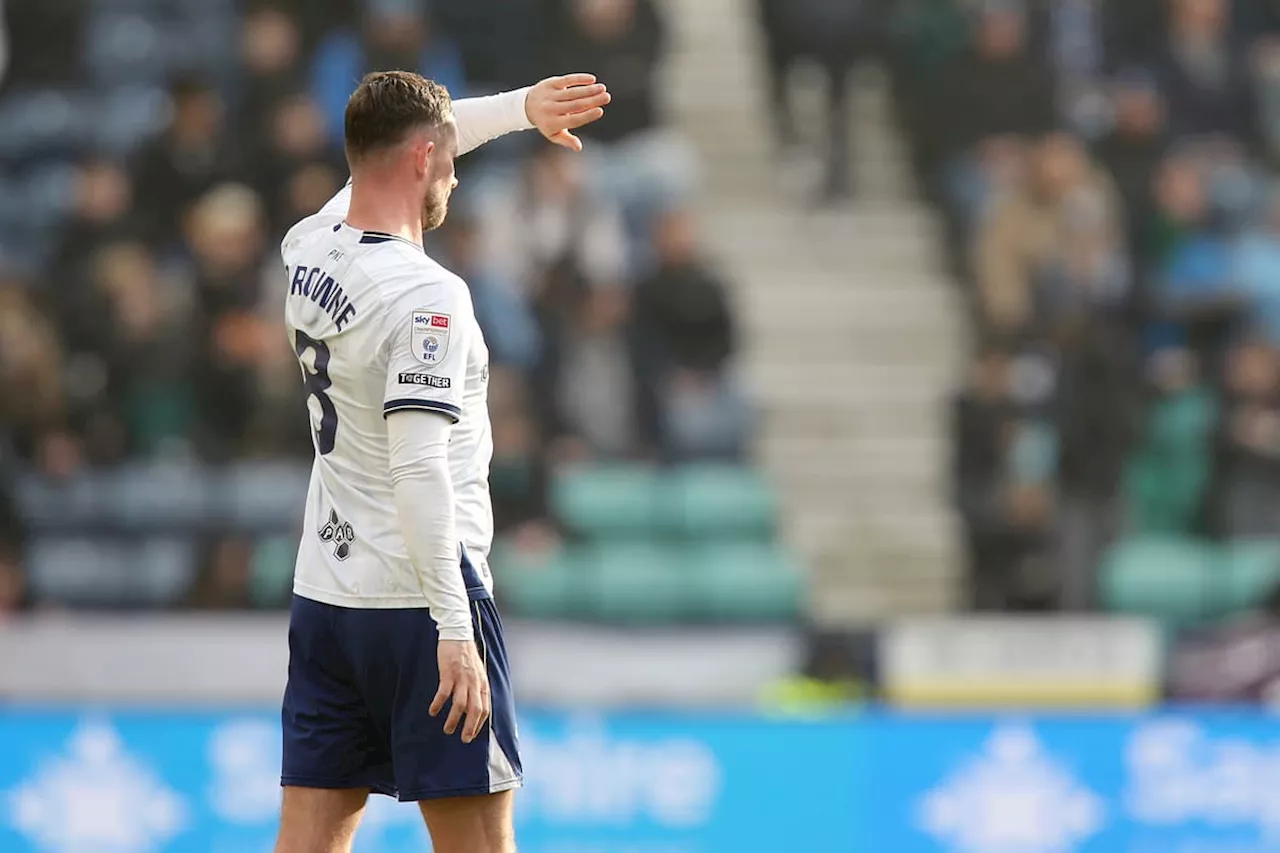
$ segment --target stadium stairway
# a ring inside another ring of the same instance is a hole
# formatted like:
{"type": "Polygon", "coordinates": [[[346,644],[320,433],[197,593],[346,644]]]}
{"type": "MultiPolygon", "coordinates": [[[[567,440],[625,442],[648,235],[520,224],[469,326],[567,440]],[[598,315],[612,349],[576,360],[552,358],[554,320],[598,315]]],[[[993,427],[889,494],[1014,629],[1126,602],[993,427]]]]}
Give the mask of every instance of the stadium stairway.
{"type": "MultiPolygon", "coordinates": [[[[666,68],[670,117],[698,149],[704,170],[699,213],[705,237],[733,283],[742,327],[744,381],[760,407],[763,426],[757,454],[782,495],[785,537],[812,569],[812,612],[819,625],[865,624],[893,614],[940,612],[955,605],[959,566],[958,527],[951,511],[948,486],[948,397],[957,380],[964,344],[958,296],[943,270],[935,224],[925,206],[915,198],[889,115],[887,88],[877,68],[858,72],[853,129],[858,196],[845,210],[815,210],[795,191],[793,174],[780,166],[770,143],[760,49],[751,0],[666,0],[673,31],[673,54],[666,68]]],[[[801,115],[816,117],[818,89],[806,85],[801,115]]]]}

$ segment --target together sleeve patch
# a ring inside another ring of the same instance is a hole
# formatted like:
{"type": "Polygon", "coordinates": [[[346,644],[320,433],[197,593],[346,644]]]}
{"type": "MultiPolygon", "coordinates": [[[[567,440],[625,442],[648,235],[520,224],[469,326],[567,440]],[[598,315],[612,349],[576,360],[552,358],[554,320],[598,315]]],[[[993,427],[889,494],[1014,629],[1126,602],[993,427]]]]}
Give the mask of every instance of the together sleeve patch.
{"type": "Polygon", "coordinates": [[[401,372],[398,376],[398,384],[430,387],[440,389],[451,389],[451,378],[429,374],[401,372]]]}

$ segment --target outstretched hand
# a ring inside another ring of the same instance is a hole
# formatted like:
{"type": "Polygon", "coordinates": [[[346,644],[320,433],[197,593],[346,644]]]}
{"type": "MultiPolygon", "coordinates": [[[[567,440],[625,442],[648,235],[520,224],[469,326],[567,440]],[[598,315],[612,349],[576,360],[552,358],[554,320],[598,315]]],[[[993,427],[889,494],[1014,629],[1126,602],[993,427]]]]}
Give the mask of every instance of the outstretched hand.
{"type": "Polygon", "coordinates": [[[544,79],[532,87],[526,96],[525,109],[528,120],[550,141],[574,151],[582,151],[582,141],[570,131],[596,121],[604,115],[604,108],[612,99],[604,84],[597,83],[594,74],[576,73],[544,79]]]}

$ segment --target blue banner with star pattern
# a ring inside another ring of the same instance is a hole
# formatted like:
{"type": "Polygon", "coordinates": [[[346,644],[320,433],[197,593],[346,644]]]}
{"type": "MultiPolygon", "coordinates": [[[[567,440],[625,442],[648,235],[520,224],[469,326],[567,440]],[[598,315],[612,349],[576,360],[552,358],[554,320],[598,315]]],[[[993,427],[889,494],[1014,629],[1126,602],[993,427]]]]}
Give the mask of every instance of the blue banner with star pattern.
{"type": "MultiPolygon", "coordinates": [[[[1257,714],[1169,712],[1140,716],[900,716],[877,713],[807,722],[712,714],[527,715],[522,721],[522,749],[529,778],[518,798],[517,833],[522,853],[741,853],[789,850],[824,853],[1265,853],[1280,850],[1280,720],[1257,714]]],[[[278,805],[279,727],[275,714],[45,711],[0,709],[0,853],[269,853],[273,846],[278,805]]],[[[416,808],[375,796],[361,826],[355,853],[393,853],[430,848],[416,808]]]]}

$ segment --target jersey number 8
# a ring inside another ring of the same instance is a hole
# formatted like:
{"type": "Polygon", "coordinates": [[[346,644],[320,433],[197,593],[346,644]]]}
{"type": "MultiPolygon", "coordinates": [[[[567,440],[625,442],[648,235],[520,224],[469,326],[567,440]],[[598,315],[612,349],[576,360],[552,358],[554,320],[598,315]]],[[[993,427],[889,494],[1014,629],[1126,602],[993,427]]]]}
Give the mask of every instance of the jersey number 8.
{"type": "Polygon", "coordinates": [[[324,342],[313,339],[301,331],[295,330],[295,350],[302,367],[305,389],[310,397],[314,397],[320,406],[321,416],[319,425],[314,432],[317,450],[320,455],[326,455],[334,450],[338,423],[338,417],[335,405],[326,393],[332,384],[328,371],[331,354],[329,348],[324,342]],[[310,366],[304,356],[309,349],[313,354],[310,366]]]}

